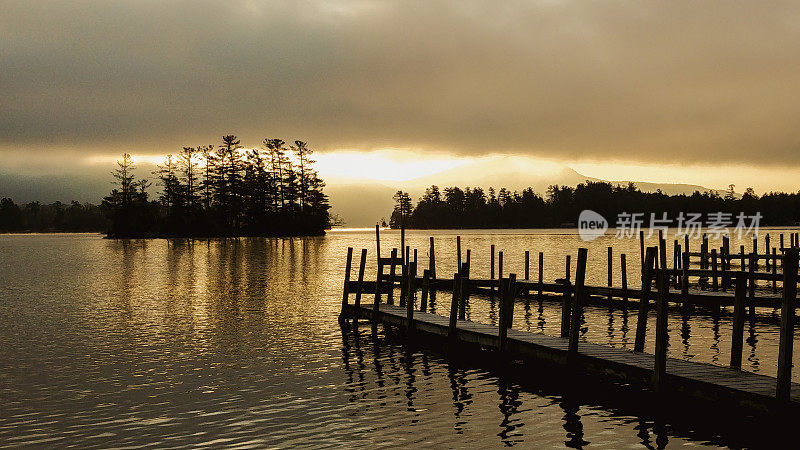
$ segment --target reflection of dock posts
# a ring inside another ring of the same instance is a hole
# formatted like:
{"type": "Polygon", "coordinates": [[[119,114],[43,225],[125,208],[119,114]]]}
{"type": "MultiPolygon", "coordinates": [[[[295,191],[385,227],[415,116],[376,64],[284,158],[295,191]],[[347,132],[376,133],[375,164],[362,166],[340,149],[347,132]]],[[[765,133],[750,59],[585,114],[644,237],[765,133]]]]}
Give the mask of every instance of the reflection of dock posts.
{"type": "Polygon", "coordinates": [[[541,306],[543,294],[543,252],[539,252],[538,259],[538,297],[539,303],[541,306]]]}
{"type": "Polygon", "coordinates": [[[570,322],[568,353],[568,359],[574,359],[578,352],[578,343],[580,332],[580,323],[582,315],[583,289],[585,278],[587,255],[588,250],[585,248],[579,248],[576,269],[575,283],[574,286],[570,322]]]}
{"type": "Polygon", "coordinates": [[[783,259],[783,293],[781,307],[781,317],[776,396],[777,400],[789,402],[790,397],[792,358],[793,348],[795,312],[798,270],[798,251],[795,247],[784,252],[783,259]]]}
{"type": "Polygon", "coordinates": [[[643,352],[646,332],[648,309],[649,311],[649,298],[650,300],[652,278],[656,254],[656,248],[648,246],[643,266],[643,272],[640,298],[637,319],[636,332],[634,346],[634,352],[643,352]]]}
{"type": "Polygon", "coordinates": [[[423,269],[422,282],[421,289],[420,310],[422,312],[426,312],[427,310],[428,297],[430,288],[430,269],[423,269]]]}
{"type": "Polygon", "coordinates": [[[516,287],[515,285],[516,279],[516,274],[510,274],[507,279],[499,278],[499,289],[500,305],[498,325],[498,332],[499,342],[498,347],[500,351],[505,351],[507,346],[507,330],[513,325],[513,310],[516,287]]]}
{"type": "Polygon", "coordinates": [[[667,298],[669,290],[669,278],[667,269],[662,269],[657,271],[658,286],[656,330],[655,355],[653,377],[653,384],[657,392],[663,392],[665,385],[667,348],[668,342],[667,317],[668,313],[667,298]]]}
{"type": "Polygon", "coordinates": [[[461,277],[459,272],[454,273],[453,284],[452,299],[451,303],[449,320],[448,337],[453,341],[456,337],[457,323],[459,300],[460,277],[461,277]]]}
{"type": "Polygon", "coordinates": [[[730,368],[741,369],[742,360],[744,324],[746,288],[747,284],[747,280],[743,271],[740,271],[739,275],[735,280],[735,295],[734,300],[733,323],[730,364],[730,368]]]}
{"type": "Polygon", "coordinates": [[[461,277],[460,276],[458,303],[458,316],[459,320],[466,320],[466,306],[469,296],[470,288],[469,269],[467,263],[463,263],[460,271],[461,277]]]}
{"type": "Polygon", "coordinates": [[[392,305],[394,304],[394,290],[396,269],[397,249],[393,248],[390,255],[391,257],[390,265],[389,282],[389,288],[387,294],[387,304],[392,305]]]}
{"type": "MultiPolygon", "coordinates": [[[[607,299],[608,298],[609,305],[612,300],[612,294],[611,289],[613,282],[613,247],[608,245],[607,252],[607,286],[609,287],[607,299]]],[[[580,269],[580,256],[577,265],[576,271],[580,269]]],[[[578,278],[576,273],[576,287],[578,278]]],[[[578,254],[580,255],[580,249],[578,254]]]]}
{"type": "Polygon", "coordinates": [[[778,261],[777,256],[777,251],[773,246],[772,251],[772,266],[771,266],[773,278],[772,283],[772,287],[773,293],[777,293],[777,265],[778,261]]]}
{"type": "Polygon", "coordinates": [[[342,309],[340,315],[340,320],[342,319],[344,311],[348,303],[349,285],[350,277],[352,262],[352,258],[353,248],[349,246],[347,250],[346,265],[344,279],[343,290],[342,309]]]}
{"type": "Polygon", "coordinates": [[[529,276],[530,256],[530,252],[526,250],[524,259],[525,261],[524,274],[524,278],[527,282],[529,280],[529,276]]]}
{"type": "Polygon", "coordinates": [[[622,291],[623,309],[627,311],[628,305],[628,298],[627,275],[627,271],[626,254],[621,252],[620,256],[621,278],[622,287],[622,291]]]}
{"type": "Polygon", "coordinates": [[[356,313],[354,321],[357,322],[359,315],[361,299],[363,288],[363,284],[364,276],[367,254],[367,249],[362,249],[361,254],[357,283],[356,288],[355,304],[356,308],[356,313]]]}

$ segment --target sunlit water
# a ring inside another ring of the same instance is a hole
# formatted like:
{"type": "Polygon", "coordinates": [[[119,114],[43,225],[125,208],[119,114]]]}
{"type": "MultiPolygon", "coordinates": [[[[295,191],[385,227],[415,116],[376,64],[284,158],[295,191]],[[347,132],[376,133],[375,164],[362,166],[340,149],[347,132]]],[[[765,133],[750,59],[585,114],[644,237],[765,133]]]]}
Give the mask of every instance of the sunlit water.
{"type": "MultiPolygon", "coordinates": [[[[342,332],[337,322],[346,247],[369,248],[368,279],[375,279],[374,231],[340,231],[308,239],[250,239],[185,242],[104,240],[95,235],[0,235],[0,445],[79,446],[227,447],[318,446],[372,447],[411,444],[448,447],[548,446],[649,447],[688,443],[737,444],[726,430],[709,434],[655,420],[647,409],[621,407],[530,375],[511,374],[464,358],[453,359],[431,347],[408,347],[400,338],[372,337],[367,326],[356,336],[342,332]]],[[[606,246],[627,253],[630,285],[638,284],[639,242],[603,238],[586,244],[569,230],[461,232],[463,250],[471,249],[472,277],[488,277],[489,244],[504,252],[504,272],[523,273],[524,250],[531,250],[531,273],[535,275],[538,251],[545,251],[545,279],[564,276],[564,257],[583,245],[589,247],[588,282],[606,283],[606,246]]],[[[725,365],[729,359],[731,315],[715,317],[700,312],[687,319],[676,313],[670,317],[670,356],[725,365]]],[[[583,339],[631,349],[637,313],[589,307],[583,339]]],[[[746,324],[744,369],[774,376],[777,347],[777,326],[762,320],[746,324]]],[[[414,231],[406,236],[423,266],[427,262],[428,236],[436,236],[438,274],[455,272],[455,232],[414,231]]],[[[514,328],[557,335],[560,311],[557,303],[518,302],[514,328]]],[[[468,311],[472,320],[496,323],[496,304],[484,298],[473,298],[468,311]]],[[[399,233],[382,232],[383,249],[398,245],[399,233]]],[[[433,309],[447,315],[449,295],[440,295],[433,309]]],[[[651,352],[654,322],[651,317],[647,350],[651,352]]]]}

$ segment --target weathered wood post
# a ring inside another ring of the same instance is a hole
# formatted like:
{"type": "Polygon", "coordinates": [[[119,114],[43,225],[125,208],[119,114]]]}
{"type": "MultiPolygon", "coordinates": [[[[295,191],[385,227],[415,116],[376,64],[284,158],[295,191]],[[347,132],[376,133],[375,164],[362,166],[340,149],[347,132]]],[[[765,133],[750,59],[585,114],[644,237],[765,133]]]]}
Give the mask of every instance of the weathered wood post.
{"type": "Polygon", "coordinates": [[[465,263],[464,263],[460,272],[461,273],[459,289],[459,298],[458,296],[459,303],[458,316],[459,320],[466,320],[466,303],[467,303],[470,291],[470,286],[469,273],[465,263]]]}
{"type": "MultiPolygon", "coordinates": [[[[607,252],[607,285],[609,289],[607,299],[610,305],[612,300],[612,296],[611,289],[613,282],[613,247],[608,245],[607,252]]],[[[579,255],[578,268],[580,265],[580,257],[579,255]]],[[[577,271],[576,273],[576,287],[577,285],[577,271]]],[[[579,254],[580,256],[580,249],[579,254]]]]}
{"type": "MultiPolygon", "coordinates": [[[[752,252],[754,255],[758,255],[758,250],[757,252],[758,244],[758,240],[757,235],[754,231],[752,238],[752,252]]],[[[755,269],[758,270],[759,265],[760,265],[756,256],[755,263],[755,269]]]]}
{"type": "Polygon", "coordinates": [[[569,334],[571,303],[571,295],[572,291],[570,281],[564,278],[562,281],[564,291],[563,293],[560,337],[564,338],[568,338],[569,334]]]}
{"type": "Polygon", "coordinates": [[[405,250],[406,259],[402,261],[401,268],[400,293],[399,306],[402,307],[404,306],[407,298],[408,290],[408,277],[409,267],[408,256],[408,249],[405,250]]]}
{"type": "Polygon", "coordinates": [[[470,273],[471,259],[471,250],[467,248],[466,253],[466,259],[463,265],[464,267],[464,272],[468,277],[470,273]]]}
{"type": "Polygon", "coordinates": [[[578,351],[578,343],[580,332],[580,322],[582,315],[582,307],[586,265],[587,255],[588,250],[585,248],[579,248],[576,269],[575,283],[572,301],[572,308],[570,322],[569,344],[568,349],[568,358],[574,358],[578,351]]]}
{"type": "Polygon", "coordinates": [[[430,238],[430,246],[429,269],[429,294],[432,300],[435,298],[436,284],[436,272],[435,255],[434,238],[432,235],[430,238]]]}
{"type": "Polygon", "coordinates": [[[673,265],[674,273],[673,279],[676,285],[682,281],[680,276],[678,273],[678,269],[683,267],[681,246],[676,239],[674,243],[673,252],[673,259],[674,257],[673,265]]]}
{"type": "MultiPolygon", "coordinates": [[[[765,239],[765,252],[766,256],[770,255],[771,248],[770,243],[770,234],[766,232],[765,239]]],[[[768,272],[771,268],[771,262],[770,258],[766,258],[766,269],[768,272]]]]}
{"type": "Polygon", "coordinates": [[[509,278],[506,279],[500,278],[500,316],[498,322],[498,326],[499,348],[503,353],[507,347],[507,332],[513,323],[513,306],[516,288],[515,283],[516,274],[509,274],[509,278]]]}
{"type": "Polygon", "coordinates": [[[526,250],[525,253],[525,266],[524,270],[525,278],[526,281],[529,280],[529,276],[530,256],[530,252],[526,250]]]}
{"type": "Polygon", "coordinates": [[[460,274],[459,272],[455,272],[453,280],[453,292],[450,311],[449,322],[448,335],[449,339],[453,340],[456,338],[457,324],[458,310],[459,302],[460,274]]]}
{"type": "Polygon", "coordinates": [[[668,316],[668,307],[667,302],[669,290],[669,278],[667,270],[663,269],[658,271],[658,287],[657,308],[656,331],[655,354],[653,380],[654,387],[657,392],[663,392],[665,387],[666,367],[666,360],[668,340],[668,324],[667,320],[668,316]]]}
{"type": "Polygon", "coordinates": [[[406,330],[409,335],[413,332],[414,324],[413,316],[414,312],[415,300],[414,302],[416,287],[416,272],[417,262],[413,261],[409,266],[408,289],[408,297],[406,303],[407,325],[406,330]]]}
{"type": "Polygon", "coordinates": [[[503,251],[499,251],[498,254],[498,277],[501,278],[503,277],[503,251]]]}
{"type": "Polygon", "coordinates": [[[689,252],[683,252],[683,264],[681,278],[681,291],[682,307],[684,311],[689,312],[693,311],[693,305],[690,299],[689,292],[689,271],[690,259],[689,252]]]}
{"type": "Polygon", "coordinates": [[[729,287],[730,283],[728,273],[730,270],[730,253],[729,238],[727,235],[723,235],[723,239],[721,253],[722,275],[722,289],[725,290],[729,287]]]}
{"type": "MultiPolygon", "coordinates": [[[[702,235],[701,252],[700,269],[704,271],[708,269],[708,243],[707,236],[705,233],[702,235]]],[[[708,277],[704,274],[699,277],[698,282],[702,289],[706,288],[708,281],[708,277]]]]}
{"type": "Polygon", "coordinates": [[[543,294],[543,252],[539,252],[538,259],[538,300],[541,305],[543,294]]]}
{"type": "Polygon", "coordinates": [[[783,249],[784,247],[784,235],[782,232],[779,236],[779,240],[780,248],[783,249]]]}
{"type": "Polygon", "coordinates": [[[457,254],[457,268],[459,271],[462,266],[462,262],[461,243],[461,237],[457,236],[456,240],[457,254]]]}
{"type": "Polygon", "coordinates": [[[640,260],[640,270],[641,282],[640,286],[644,284],[644,270],[645,264],[644,235],[644,231],[640,230],[639,233],[640,260]]]}
{"type": "Polygon", "coordinates": [[[360,316],[360,307],[361,299],[363,288],[363,282],[366,263],[367,254],[367,250],[365,247],[361,252],[361,257],[360,259],[358,276],[356,288],[355,305],[356,307],[354,320],[357,321],[360,316]]]}
{"type": "Polygon", "coordinates": [[[404,223],[403,212],[401,208],[401,228],[400,226],[401,236],[400,248],[401,256],[400,254],[401,260],[401,264],[405,264],[406,257],[404,252],[406,247],[405,244],[405,227],[404,223]]]}
{"type": "MultiPolygon", "coordinates": [[[[374,305],[375,305],[374,310],[377,311],[381,300],[381,295],[383,272],[383,262],[381,258],[380,243],[380,232],[379,226],[376,222],[375,230],[376,238],[377,271],[375,284],[374,305]]],[[[377,315],[374,316],[377,318],[377,315]]],[[[377,320],[374,322],[377,323],[377,320]]]]}
{"type": "Polygon", "coordinates": [[[718,291],[718,275],[717,254],[717,250],[712,248],[711,253],[712,279],[712,291],[718,291]]]}
{"type": "Polygon", "coordinates": [[[644,345],[647,323],[647,318],[649,307],[649,301],[651,294],[651,287],[653,271],[656,257],[656,247],[648,247],[643,266],[643,272],[641,290],[637,320],[634,348],[635,353],[644,351],[644,345]]]}
{"type": "Polygon", "coordinates": [[[427,311],[428,296],[430,288],[430,269],[423,270],[423,275],[421,291],[420,307],[420,311],[423,312],[427,311]]]}
{"type": "Polygon", "coordinates": [[[775,248],[772,248],[772,264],[771,266],[773,279],[772,282],[772,287],[773,293],[777,293],[777,265],[778,261],[777,256],[777,252],[775,248]]]}
{"type": "Polygon", "coordinates": [[[340,315],[344,313],[344,311],[348,304],[349,288],[350,274],[351,272],[353,247],[348,247],[347,252],[345,273],[344,277],[343,292],[342,307],[340,315]]]}
{"type": "Polygon", "coordinates": [[[730,363],[730,367],[741,370],[742,358],[744,323],[746,290],[747,282],[744,272],[740,272],[739,276],[735,280],[735,294],[734,301],[733,324],[730,363]]]}
{"type": "Polygon", "coordinates": [[[490,244],[490,279],[494,279],[495,275],[495,246],[494,244],[490,244]]]}
{"type": "Polygon", "coordinates": [[[391,260],[390,263],[390,270],[388,282],[389,288],[387,294],[387,305],[394,305],[394,291],[396,270],[397,250],[396,248],[393,248],[390,255],[391,260]]]}
{"type": "MultiPolygon", "coordinates": [[[[667,269],[666,245],[665,239],[661,238],[659,240],[659,269],[667,269]]],[[[661,234],[661,231],[658,232],[661,234]]]]}
{"type": "Polygon", "coordinates": [[[794,247],[785,251],[783,257],[783,294],[781,306],[781,318],[776,391],[776,398],[781,401],[789,401],[790,397],[794,331],[795,307],[796,302],[798,262],[798,249],[794,247]]]}
{"type": "Polygon", "coordinates": [[[622,292],[623,308],[627,311],[628,303],[628,296],[626,260],[626,256],[625,252],[620,254],[621,278],[622,288],[622,292]]]}
{"type": "Polygon", "coordinates": [[[565,279],[568,283],[570,281],[571,267],[571,255],[566,255],[565,279]]]}

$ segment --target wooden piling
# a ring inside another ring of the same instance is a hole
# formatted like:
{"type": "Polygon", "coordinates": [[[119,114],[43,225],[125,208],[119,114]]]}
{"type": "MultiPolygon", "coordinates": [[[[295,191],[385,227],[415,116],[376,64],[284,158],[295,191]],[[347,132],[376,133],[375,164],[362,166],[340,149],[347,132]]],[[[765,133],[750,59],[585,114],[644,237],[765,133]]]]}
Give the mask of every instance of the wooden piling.
{"type": "Polygon", "coordinates": [[[645,256],[644,243],[644,231],[640,230],[639,233],[640,260],[640,267],[641,285],[643,285],[644,277],[645,256]]]}
{"type": "Polygon", "coordinates": [[[348,285],[350,280],[350,276],[352,263],[352,258],[353,248],[349,246],[347,250],[346,265],[344,279],[343,291],[342,308],[343,312],[348,303],[348,293],[349,295],[348,285]]]}
{"type": "Polygon", "coordinates": [[[457,254],[457,266],[458,270],[460,270],[462,263],[461,242],[461,237],[457,236],[456,240],[457,254]]]}
{"type": "Polygon", "coordinates": [[[651,291],[652,275],[656,257],[656,247],[648,247],[646,252],[645,261],[643,265],[643,272],[641,290],[637,320],[634,348],[635,353],[644,351],[644,344],[646,332],[648,309],[649,311],[649,302],[651,291]]]}
{"type": "Polygon", "coordinates": [[[783,292],[781,308],[780,334],[776,391],[776,398],[780,401],[789,401],[791,385],[791,375],[794,333],[794,326],[798,271],[798,249],[793,247],[784,252],[782,265],[783,271],[783,292]]]}
{"type": "Polygon", "coordinates": [[[571,267],[571,255],[566,255],[566,266],[565,270],[566,270],[565,276],[565,280],[568,282],[570,281],[571,267]]]}
{"type": "Polygon", "coordinates": [[[470,273],[471,261],[471,250],[467,248],[466,253],[466,260],[464,264],[465,268],[465,273],[468,277],[470,273]]]}
{"type": "Polygon", "coordinates": [[[712,279],[712,291],[718,291],[718,275],[717,254],[717,250],[712,248],[711,253],[712,279]]]}
{"type": "Polygon", "coordinates": [[[492,281],[495,277],[495,247],[493,243],[491,246],[490,244],[490,278],[492,281]]]}
{"type": "MultiPolygon", "coordinates": [[[[770,234],[766,232],[765,239],[765,253],[768,257],[769,256],[771,250],[770,241],[770,234]]],[[[771,270],[771,266],[772,262],[769,258],[767,258],[765,263],[766,269],[767,271],[771,270]]]]}
{"type": "Polygon", "coordinates": [[[430,269],[424,269],[423,272],[423,276],[421,289],[420,308],[421,312],[427,312],[429,290],[430,288],[430,269]]]}
{"type": "Polygon", "coordinates": [[[469,295],[470,289],[470,285],[469,274],[466,268],[466,264],[465,262],[463,267],[462,267],[460,280],[459,291],[459,295],[458,299],[459,301],[458,316],[459,320],[466,320],[466,305],[469,295]]]}
{"type": "Polygon", "coordinates": [[[562,304],[561,326],[560,337],[565,338],[569,336],[570,319],[571,303],[571,295],[572,289],[569,280],[565,279],[563,281],[564,290],[562,304]]]}
{"type": "Polygon", "coordinates": [[[621,275],[622,291],[623,309],[627,310],[628,304],[628,296],[627,277],[627,273],[626,254],[621,252],[620,257],[621,275]]]}
{"type": "Polygon", "coordinates": [[[381,258],[380,241],[380,229],[378,224],[376,223],[375,229],[376,239],[377,270],[376,280],[375,284],[374,303],[376,305],[375,309],[377,312],[377,305],[380,304],[382,292],[381,291],[382,286],[383,270],[383,263],[381,258]]]}
{"type": "Polygon", "coordinates": [[[515,274],[509,274],[508,279],[500,278],[500,311],[498,323],[498,346],[500,350],[504,352],[507,346],[507,332],[513,323],[513,307],[516,287],[515,286],[515,274]]]}
{"type": "MultiPolygon", "coordinates": [[[[414,302],[416,286],[416,272],[417,262],[413,261],[410,265],[409,269],[408,286],[408,297],[406,301],[406,313],[407,323],[406,330],[409,335],[413,333],[414,323],[413,319],[415,302],[414,302]]],[[[416,249],[415,251],[415,257],[416,255],[416,249]]]]}
{"type": "Polygon", "coordinates": [[[503,277],[503,251],[499,251],[498,254],[498,277],[501,278],[503,277]]]}
{"type": "Polygon", "coordinates": [[[748,291],[749,311],[750,316],[753,317],[755,316],[755,286],[756,284],[755,275],[757,256],[755,253],[751,253],[748,265],[748,281],[749,287],[748,291]]]}
{"type": "Polygon", "coordinates": [[[777,257],[777,251],[773,246],[772,251],[772,257],[773,257],[771,269],[772,269],[773,280],[772,281],[772,289],[773,293],[778,293],[777,286],[777,266],[778,262],[777,257]]]}
{"type": "Polygon", "coordinates": [[[668,312],[667,305],[667,298],[669,290],[669,277],[666,270],[660,270],[658,273],[658,287],[657,308],[656,331],[655,354],[653,378],[653,384],[656,392],[664,392],[666,373],[666,360],[668,340],[667,319],[668,312]]]}
{"type": "Polygon", "coordinates": [[[391,259],[390,263],[389,284],[388,282],[389,288],[387,294],[387,304],[392,305],[394,304],[394,290],[396,269],[397,249],[393,248],[390,255],[391,259]]]}
{"type": "Polygon", "coordinates": [[[543,252],[539,252],[538,259],[538,297],[540,304],[543,296],[543,252]]]}
{"type": "Polygon", "coordinates": [[[690,259],[689,252],[683,252],[683,260],[681,278],[681,285],[682,309],[686,312],[690,312],[693,310],[693,306],[690,300],[689,293],[689,273],[690,259]]]}
{"type": "Polygon", "coordinates": [[[731,346],[730,367],[737,369],[741,369],[742,359],[743,337],[745,308],[745,303],[747,280],[743,271],[739,275],[736,279],[734,303],[732,337],[731,346]]]}
{"type": "Polygon", "coordinates": [[[585,278],[587,255],[588,250],[585,248],[579,248],[576,269],[575,283],[572,301],[572,308],[570,322],[568,353],[568,358],[573,357],[578,354],[578,342],[580,334],[580,322],[582,315],[583,290],[585,278]]]}
{"type": "Polygon", "coordinates": [[[524,256],[525,261],[524,274],[525,274],[524,278],[527,282],[529,279],[530,257],[530,252],[526,250],[525,253],[525,258],[524,256]]]}
{"type": "Polygon", "coordinates": [[[430,238],[429,263],[429,278],[434,281],[430,285],[429,289],[431,298],[433,299],[435,295],[435,284],[436,276],[435,253],[434,238],[432,235],[430,238]]]}
{"type": "MultiPolygon", "coordinates": [[[[360,307],[361,299],[363,288],[364,274],[366,263],[367,253],[367,249],[363,248],[361,254],[357,283],[356,288],[355,305],[357,308],[360,307]]],[[[359,319],[357,316],[355,320],[359,319]]]]}

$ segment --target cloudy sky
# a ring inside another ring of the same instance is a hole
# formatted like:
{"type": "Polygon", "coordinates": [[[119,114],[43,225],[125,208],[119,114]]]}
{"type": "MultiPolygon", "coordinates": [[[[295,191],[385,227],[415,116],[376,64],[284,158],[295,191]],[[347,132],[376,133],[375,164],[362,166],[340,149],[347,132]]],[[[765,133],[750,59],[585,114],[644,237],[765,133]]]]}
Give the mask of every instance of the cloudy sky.
{"type": "Polygon", "coordinates": [[[317,150],[324,175],[389,182],[446,169],[491,155],[511,155],[566,164],[586,175],[600,178],[701,184],[719,189],[731,182],[763,192],[771,189],[796,190],[800,166],[800,2],[568,1],[262,1],[254,0],[130,1],[1,1],[0,9],[0,166],[6,185],[34,179],[81,177],[91,173],[107,174],[114,156],[124,151],[146,158],[177,151],[181,146],[217,143],[221,134],[234,133],[253,147],[266,137],[307,140],[317,150]]]}

